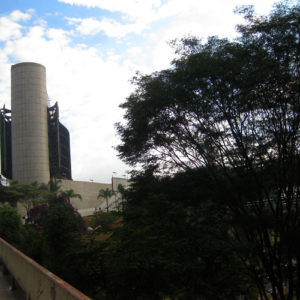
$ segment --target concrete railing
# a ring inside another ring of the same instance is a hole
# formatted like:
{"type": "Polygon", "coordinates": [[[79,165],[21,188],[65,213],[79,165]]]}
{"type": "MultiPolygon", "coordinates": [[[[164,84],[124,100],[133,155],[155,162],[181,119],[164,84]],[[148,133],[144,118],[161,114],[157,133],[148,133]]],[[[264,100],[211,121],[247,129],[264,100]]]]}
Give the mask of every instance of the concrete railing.
{"type": "Polygon", "coordinates": [[[0,258],[2,262],[17,283],[25,293],[28,300],[91,300],[91,299],[52,273],[28,257],[1,238],[0,239],[0,258]]]}

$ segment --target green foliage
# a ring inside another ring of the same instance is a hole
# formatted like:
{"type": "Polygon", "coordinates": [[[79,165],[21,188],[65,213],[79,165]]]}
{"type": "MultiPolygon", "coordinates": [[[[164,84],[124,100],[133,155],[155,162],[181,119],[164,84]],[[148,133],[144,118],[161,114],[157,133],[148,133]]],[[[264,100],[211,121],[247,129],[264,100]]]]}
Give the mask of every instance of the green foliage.
{"type": "Polygon", "coordinates": [[[108,290],[112,299],[161,299],[165,297],[184,299],[193,299],[204,297],[208,299],[232,299],[251,288],[247,273],[239,259],[232,255],[233,251],[232,240],[229,234],[229,225],[224,212],[224,206],[220,203],[214,204],[215,195],[211,188],[212,182],[208,177],[208,171],[203,169],[189,173],[179,174],[173,178],[154,178],[151,169],[133,179],[131,187],[128,191],[126,207],[123,213],[124,222],[123,226],[117,230],[110,241],[104,262],[106,267],[108,290]]]}
{"type": "Polygon", "coordinates": [[[45,203],[54,196],[53,192],[48,189],[47,185],[34,183],[30,184],[21,184],[14,182],[8,186],[1,187],[1,191],[3,196],[1,200],[5,203],[6,202],[10,203],[12,206],[16,207],[18,203],[25,208],[27,215],[30,209],[39,204],[45,203]]]}
{"type": "Polygon", "coordinates": [[[47,186],[46,187],[48,190],[56,194],[60,191],[61,187],[61,180],[57,179],[53,177],[54,178],[50,178],[50,179],[47,186]]]}
{"type": "Polygon", "coordinates": [[[250,7],[243,7],[239,11],[245,18],[247,23],[238,27],[241,37],[234,41],[212,37],[204,44],[196,38],[181,40],[177,46],[178,58],[174,60],[172,68],[147,75],[137,74],[133,81],[136,85],[136,89],[121,106],[125,111],[126,125],[117,124],[117,128],[122,141],[118,148],[120,157],[132,165],[142,164],[145,168],[156,165],[160,174],[174,174],[179,170],[199,169],[205,166],[219,196],[214,198],[219,204],[221,199],[225,205],[224,210],[230,221],[230,233],[236,245],[233,252],[240,257],[256,285],[262,299],[291,299],[300,296],[300,276],[298,271],[300,263],[300,256],[293,245],[292,236],[297,236],[300,223],[300,154],[299,150],[300,138],[300,83],[299,79],[300,61],[299,42],[300,28],[300,5],[289,6],[287,3],[278,5],[267,17],[257,17],[250,7]]]}
{"type": "Polygon", "coordinates": [[[68,200],[69,202],[71,198],[77,198],[81,200],[82,200],[82,198],[80,194],[75,193],[73,189],[68,189],[70,190],[66,190],[62,193],[64,193],[68,200]]]}
{"type": "Polygon", "coordinates": [[[214,37],[210,38],[204,45],[198,39],[183,40],[179,51],[180,57],[173,61],[173,68],[148,75],[138,74],[133,80],[137,88],[121,106],[125,111],[126,125],[118,124],[118,131],[123,143],[117,147],[121,157],[130,164],[142,163],[146,165],[158,163],[161,168],[174,168],[186,169],[215,164],[236,168],[247,167],[264,161],[281,159],[295,170],[295,157],[289,158],[290,153],[295,154],[298,139],[299,117],[299,37],[299,6],[280,8],[272,13],[268,18],[257,18],[248,10],[244,11],[249,24],[239,27],[242,36],[238,41],[232,42],[214,37]]]}
{"type": "Polygon", "coordinates": [[[89,237],[82,241],[80,248],[77,248],[77,251],[73,251],[71,255],[68,256],[66,265],[68,268],[68,276],[66,277],[72,285],[82,291],[93,299],[108,299],[105,297],[106,293],[106,276],[105,271],[103,265],[104,255],[106,251],[107,244],[105,242],[97,241],[94,239],[89,237]]]}
{"type": "Polygon", "coordinates": [[[14,245],[18,245],[20,241],[21,237],[21,227],[22,223],[21,221],[21,217],[14,208],[9,205],[5,204],[6,205],[0,206],[0,237],[1,237],[8,242],[13,244],[14,245]]]}
{"type": "Polygon", "coordinates": [[[31,225],[24,225],[21,232],[22,233],[22,237],[21,242],[19,246],[19,249],[25,254],[37,262],[41,264],[43,264],[44,251],[44,241],[43,236],[41,231],[37,230],[37,228],[31,225]]]}
{"type": "Polygon", "coordinates": [[[118,184],[117,189],[118,193],[122,196],[124,195],[126,190],[125,189],[123,185],[122,184],[118,184]]]}
{"type": "Polygon", "coordinates": [[[80,246],[80,242],[81,234],[86,230],[84,222],[79,214],[68,201],[68,199],[61,196],[59,196],[51,200],[43,223],[44,224],[43,233],[45,241],[45,248],[47,251],[47,264],[49,268],[58,274],[64,274],[67,272],[65,264],[67,257],[80,246]]]}
{"type": "Polygon", "coordinates": [[[112,224],[117,220],[118,216],[113,212],[108,212],[98,211],[94,213],[91,224],[96,231],[97,232],[104,232],[104,233],[108,232],[112,230],[112,224]]]}
{"type": "Polygon", "coordinates": [[[102,198],[106,200],[106,210],[108,213],[109,207],[108,202],[109,198],[110,198],[115,195],[115,192],[112,190],[107,188],[105,189],[100,189],[99,193],[97,197],[97,199],[101,199],[102,198]]]}
{"type": "Polygon", "coordinates": [[[44,200],[42,204],[40,202],[29,210],[24,226],[22,226],[21,218],[13,208],[8,205],[0,206],[0,236],[11,243],[24,253],[56,274],[68,282],[91,296],[97,295],[104,285],[103,264],[102,260],[105,244],[95,240],[87,235],[86,225],[79,213],[72,207],[70,200],[73,196],[78,197],[73,191],[62,192],[55,188],[54,182],[52,187],[44,185],[40,186],[32,185],[22,185],[14,184],[9,187],[4,187],[0,192],[9,197],[4,200],[15,198],[17,202],[19,196],[29,199],[34,195],[32,191],[38,191],[38,193],[44,200]]]}
{"type": "Polygon", "coordinates": [[[75,286],[84,292],[92,296],[97,293],[102,278],[101,259],[102,252],[96,252],[103,250],[102,244],[87,236],[87,230],[85,222],[79,214],[73,207],[70,202],[70,197],[75,193],[60,192],[57,195],[53,195],[46,204],[38,205],[30,210],[23,232],[23,242],[20,249],[25,253],[40,263],[54,273],[71,284],[75,286]]]}

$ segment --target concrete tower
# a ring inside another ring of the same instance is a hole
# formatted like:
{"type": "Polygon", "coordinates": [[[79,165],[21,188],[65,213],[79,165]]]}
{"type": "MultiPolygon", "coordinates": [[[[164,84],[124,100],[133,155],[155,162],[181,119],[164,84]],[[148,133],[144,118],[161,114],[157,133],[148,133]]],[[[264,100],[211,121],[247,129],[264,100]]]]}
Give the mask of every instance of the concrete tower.
{"type": "Polygon", "coordinates": [[[21,63],[12,66],[11,71],[11,87],[12,133],[12,178],[20,183],[31,183],[35,181],[42,183],[48,183],[50,178],[49,165],[48,131],[47,108],[46,73],[45,67],[36,63],[21,63]]]}

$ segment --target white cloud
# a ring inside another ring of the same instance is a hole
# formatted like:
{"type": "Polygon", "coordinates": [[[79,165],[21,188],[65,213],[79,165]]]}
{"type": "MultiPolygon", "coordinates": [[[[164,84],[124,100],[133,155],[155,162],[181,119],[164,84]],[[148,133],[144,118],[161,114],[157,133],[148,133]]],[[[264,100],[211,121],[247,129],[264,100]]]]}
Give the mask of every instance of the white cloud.
{"type": "Polygon", "coordinates": [[[14,38],[20,38],[22,35],[22,26],[18,23],[16,22],[21,21],[26,21],[30,19],[32,15],[23,13],[22,12],[18,10],[14,10],[10,15],[6,16],[0,18],[0,41],[5,41],[14,38]]]}
{"type": "Polygon", "coordinates": [[[86,19],[78,18],[66,18],[71,26],[72,25],[76,24],[76,30],[84,35],[94,35],[100,32],[102,32],[110,37],[116,38],[123,37],[130,33],[140,34],[147,26],[147,24],[141,22],[135,23],[123,24],[112,19],[104,18],[100,21],[93,18],[84,18],[86,19]]]}
{"type": "Polygon", "coordinates": [[[147,19],[151,18],[155,15],[157,8],[161,6],[161,0],[125,0],[127,1],[121,0],[58,0],[59,2],[63,2],[67,4],[98,8],[112,12],[118,12],[125,15],[124,16],[132,21],[140,19],[147,19]]]}
{"type": "MultiPolygon", "coordinates": [[[[19,21],[26,21],[31,19],[31,15],[27,13],[27,14],[22,12],[18,10],[13,11],[10,15],[10,18],[11,20],[16,22],[19,21]]],[[[32,10],[28,12],[33,12],[32,10]]]]}
{"type": "Polygon", "coordinates": [[[48,31],[47,29],[46,35],[48,38],[58,43],[62,46],[63,45],[68,45],[71,41],[71,39],[69,37],[70,33],[66,31],[61,29],[51,28],[48,31]]]}
{"type": "MultiPolygon", "coordinates": [[[[168,44],[169,41],[189,35],[196,36],[204,40],[209,36],[217,35],[222,38],[233,38],[237,36],[235,26],[243,21],[242,17],[233,13],[236,6],[245,5],[249,4],[248,0],[226,0],[228,1],[214,0],[207,1],[201,0],[168,0],[165,4],[160,7],[157,18],[161,20],[172,17],[170,22],[159,31],[149,33],[149,44],[148,48],[151,49],[151,57],[149,59],[152,63],[153,70],[157,70],[170,67],[170,59],[174,52],[168,44]]],[[[258,14],[267,14],[274,4],[274,0],[257,1],[253,0],[250,3],[254,3],[258,14]]]]}
{"type": "MultiPolygon", "coordinates": [[[[120,38],[132,33],[141,34],[137,43],[133,38],[117,46],[123,47],[123,52],[111,49],[105,53],[98,47],[88,44],[88,39],[76,43],[74,32],[52,27],[37,16],[33,10],[25,13],[17,11],[0,18],[0,40],[3,46],[0,50],[0,101],[10,107],[10,68],[12,63],[27,61],[31,61],[43,64],[47,69],[47,88],[50,99],[59,102],[61,120],[70,131],[71,140],[73,179],[81,180],[109,181],[113,171],[118,172],[117,176],[122,176],[127,167],[116,158],[117,153],[111,148],[118,144],[114,123],[122,120],[123,111],[117,106],[123,102],[133,88],[129,82],[136,69],[146,73],[168,67],[174,51],[165,42],[189,33],[202,37],[214,34],[222,36],[234,36],[234,26],[238,19],[233,15],[234,1],[209,0],[171,0],[164,2],[153,0],[136,1],[132,0],[59,0],[65,3],[95,7],[121,13],[124,19],[73,18],[66,16],[70,24],[82,35],[89,35],[101,32],[112,38],[109,42],[117,42],[114,37],[120,38]],[[145,31],[154,21],[161,21],[156,24],[157,28],[145,31]],[[33,21],[28,25],[30,17],[33,21]]],[[[257,3],[272,4],[272,0],[265,0],[257,3]]],[[[247,0],[241,0],[239,4],[245,4],[247,0]]]]}
{"type": "MultiPolygon", "coordinates": [[[[118,12],[122,14],[123,18],[123,22],[116,21],[115,19],[101,18],[103,19],[89,18],[67,18],[70,25],[74,25],[77,31],[84,35],[93,35],[100,32],[105,34],[110,37],[123,37],[131,33],[139,34],[150,27],[151,24],[157,21],[162,21],[172,19],[173,21],[171,28],[174,32],[176,29],[179,36],[182,32],[186,33],[199,34],[203,36],[211,35],[216,33],[222,36],[234,35],[234,24],[241,22],[241,17],[232,14],[235,6],[248,4],[248,0],[230,0],[226,1],[216,0],[212,0],[208,1],[204,0],[169,0],[164,3],[156,0],[91,0],[58,0],[68,4],[85,6],[90,7],[97,7],[112,12],[118,12]]],[[[260,13],[267,13],[275,0],[264,0],[263,3],[258,1],[256,7],[260,13]]]]}
{"type": "Polygon", "coordinates": [[[103,17],[100,21],[94,18],[67,18],[70,25],[76,25],[76,30],[85,35],[92,35],[101,32],[110,37],[123,37],[131,33],[139,34],[150,26],[150,24],[159,19],[159,9],[161,5],[161,1],[157,0],[125,0],[127,1],[115,0],[58,0],[67,4],[86,6],[89,7],[97,7],[112,12],[117,12],[122,14],[123,23],[115,20],[103,17]]]}
{"type": "Polygon", "coordinates": [[[4,48],[0,50],[0,91],[2,106],[4,101],[9,108],[10,70],[9,57],[14,57],[15,62],[31,61],[43,64],[47,70],[47,87],[49,98],[59,103],[61,120],[70,131],[71,139],[73,178],[77,180],[88,180],[92,178],[96,181],[108,182],[112,172],[124,173],[127,167],[118,159],[112,147],[118,143],[115,132],[114,123],[122,120],[122,112],[117,106],[125,100],[125,95],[129,94],[131,88],[128,80],[131,76],[130,66],[125,66],[120,62],[120,57],[111,52],[105,60],[96,48],[84,45],[72,46],[71,42],[70,33],[61,29],[47,28],[43,26],[33,26],[28,28],[27,33],[22,36],[6,41],[4,48]]]}

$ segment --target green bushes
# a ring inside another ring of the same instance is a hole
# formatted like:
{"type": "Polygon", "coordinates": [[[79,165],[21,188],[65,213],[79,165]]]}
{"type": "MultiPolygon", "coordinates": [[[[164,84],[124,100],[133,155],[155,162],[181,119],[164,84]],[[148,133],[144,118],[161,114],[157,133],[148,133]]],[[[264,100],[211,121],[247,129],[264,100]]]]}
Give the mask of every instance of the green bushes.
{"type": "Polygon", "coordinates": [[[21,238],[21,234],[22,224],[21,217],[14,208],[13,208],[9,205],[6,204],[0,207],[0,237],[1,237],[8,242],[14,245],[18,245],[20,242],[21,238]]]}
{"type": "Polygon", "coordinates": [[[85,225],[83,220],[76,210],[72,206],[67,200],[60,196],[50,201],[44,217],[43,224],[44,252],[44,264],[51,270],[59,276],[68,277],[67,270],[69,267],[66,263],[73,254],[80,249],[81,244],[80,242],[82,233],[86,231],[85,225]]]}
{"type": "Polygon", "coordinates": [[[97,232],[101,232],[105,233],[111,231],[112,229],[112,224],[116,221],[118,217],[116,213],[112,212],[108,212],[98,211],[99,212],[95,212],[91,221],[91,224],[95,231],[97,232]]]}

